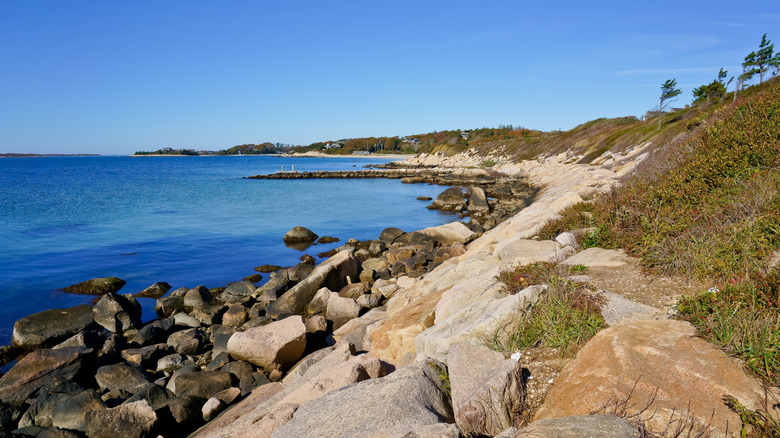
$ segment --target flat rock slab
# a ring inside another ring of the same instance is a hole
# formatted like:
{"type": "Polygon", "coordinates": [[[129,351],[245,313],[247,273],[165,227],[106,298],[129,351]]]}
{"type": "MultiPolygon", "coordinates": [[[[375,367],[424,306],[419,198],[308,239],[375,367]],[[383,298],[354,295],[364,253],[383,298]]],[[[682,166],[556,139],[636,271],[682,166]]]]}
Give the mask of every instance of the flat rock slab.
{"type": "Polygon", "coordinates": [[[68,347],[59,349],[38,349],[29,354],[22,359],[0,378],[0,402],[16,406],[20,405],[30,398],[35,396],[42,387],[60,382],[71,381],[81,370],[85,355],[92,353],[93,349],[78,347],[68,347]]]}
{"type": "Polygon", "coordinates": [[[696,336],[696,329],[687,322],[668,320],[641,320],[629,324],[608,328],[600,332],[579,351],[575,359],[564,367],[536,415],[536,419],[557,418],[594,412],[612,403],[631,397],[627,406],[629,415],[644,407],[649,400],[655,400],[646,412],[646,417],[655,412],[648,424],[653,430],[663,430],[672,418],[679,419],[680,413],[686,413],[701,424],[708,422],[717,436],[723,436],[729,423],[731,431],[741,422],[738,415],[725,406],[722,397],[727,394],[734,396],[749,409],[759,409],[764,395],[761,385],[754,379],[746,375],[740,362],[727,356],[713,345],[696,336]]]}
{"type": "Polygon", "coordinates": [[[573,255],[575,251],[572,247],[563,247],[557,242],[548,240],[542,241],[519,239],[515,239],[501,243],[496,246],[495,254],[505,263],[511,265],[525,265],[540,262],[557,262],[565,259],[573,255]]]}
{"type": "Polygon", "coordinates": [[[119,437],[134,438],[148,437],[157,423],[157,417],[155,412],[146,401],[140,401],[120,405],[114,408],[88,411],[85,418],[87,436],[91,438],[115,438],[119,437]]]}
{"type": "Polygon", "coordinates": [[[655,319],[665,318],[667,316],[660,309],[630,300],[620,295],[611,292],[601,291],[600,293],[605,299],[606,303],[602,306],[601,313],[606,323],[610,326],[625,324],[640,320],[655,319]]]}
{"type": "Polygon", "coordinates": [[[586,249],[562,261],[561,264],[565,266],[572,266],[581,265],[589,268],[604,267],[617,267],[625,265],[629,263],[630,259],[623,250],[608,250],[594,247],[586,249]]]}
{"type": "Polygon", "coordinates": [[[475,239],[477,235],[461,222],[453,222],[451,223],[439,226],[426,228],[418,231],[418,232],[429,236],[440,242],[442,245],[447,246],[457,243],[465,244],[469,243],[475,239]]]}
{"type": "Polygon", "coordinates": [[[107,277],[103,278],[95,278],[63,288],[68,293],[90,295],[102,295],[116,292],[123,287],[126,283],[125,281],[116,277],[107,277]]]}
{"type": "Polygon", "coordinates": [[[64,309],[51,309],[28,316],[17,321],[14,325],[12,339],[14,345],[29,347],[42,346],[48,346],[88,329],[96,327],[93,316],[92,306],[86,304],[64,309]]]}
{"type": "Polygon", "coordinates": [[[515,434],[513,438],[591,438],[637,438],[641,436],[636,427],[626,420],[612,415],[583,415],[535,421],[515,434]]]}

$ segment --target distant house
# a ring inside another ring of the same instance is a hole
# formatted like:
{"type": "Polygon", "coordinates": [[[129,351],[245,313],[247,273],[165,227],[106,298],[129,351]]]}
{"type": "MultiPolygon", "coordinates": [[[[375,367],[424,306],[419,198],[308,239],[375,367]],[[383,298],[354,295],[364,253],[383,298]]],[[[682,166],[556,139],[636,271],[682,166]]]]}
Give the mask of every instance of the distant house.
{"type": "Polygon", "coordinates": [[[419,139],[415,138],[409,138],[403,137],[402,139],[401,137],[401,142],[405,143],[409,143],[413,145],[418,145],[419,143],[419,139]]]}
{"type": "Polygon", "coordinates": [[[642,118],[642,121],[646,121],[653,118],[661,116],[667,113],[666,111],[647,111],[642,118]]]}
{"type": "Polygon", "coordinates": [[[470,134],[470,130],[462,130],[460,134],[460,135],[462,139],[467,140],[470,134]]]}
{"type": "Polygon", "coordinates": [[[327,142],[325,145],[325,149],[335,149],[343,147],[343,145],[337,142],[327,142]]]}

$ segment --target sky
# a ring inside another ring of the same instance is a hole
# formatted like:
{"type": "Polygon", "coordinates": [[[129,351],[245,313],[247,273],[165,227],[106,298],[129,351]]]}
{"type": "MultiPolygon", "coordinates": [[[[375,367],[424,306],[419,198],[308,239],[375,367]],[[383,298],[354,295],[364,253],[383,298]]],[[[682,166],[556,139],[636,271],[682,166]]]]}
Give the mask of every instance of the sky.
{"type": "Polygon", "coordinates": [[[714,80],[721,67],[738,76],[744,56],[757,49],[764,32],[780,48],[780,1],[664,1],[642,2],[398,0],[390,1],[139,0],[127,1],[83,0],[0,0],[0,153],[90,153],[118,155],[166,147],[217,150],[241,144],[266,142],[307,145],[313,142],[372,136],[405,136],[436,131],[510,125],[542,130],[566,130],[598,117],[640,116],[657,105],[662,82],[675,78],[682,92],[674,106],[691,103],[691,89],[714,80]]]}

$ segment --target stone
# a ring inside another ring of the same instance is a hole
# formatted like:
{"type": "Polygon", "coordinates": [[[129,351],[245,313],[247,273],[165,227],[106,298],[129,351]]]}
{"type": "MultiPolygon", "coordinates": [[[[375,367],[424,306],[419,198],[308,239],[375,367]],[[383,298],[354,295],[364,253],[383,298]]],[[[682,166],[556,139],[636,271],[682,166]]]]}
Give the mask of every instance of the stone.
{"type": "Polygon", "coordinates": [[[29,401],[29,407],[19,419],[18,424],[19,428],[30,426],[52,427],[52,412],[56,406],[66,401],[83,389],[78,385],[70,383],[61,383],[50,389],[42,389],[36,398],[29,401]]]}
{"type": "Polygon", "coordinates": [[[137,349],[127,349],[122,351],[121,354],[122,358],[127,361],[144,368],[153,368],[159,359],[171,353],[171,347],[164,343],[160,343],[137,349]]]}
{"type": "Polygon", "coordinates": [[[525,265],[533,263],[559,262],[573,255],[575,251],[572,247],[563,247],[555,241],[545,240],[541,241],[522,239],[512,239],[496,245],[495,253],[504,263],[512,266],[519,265],[525,265]]]}
{"type": "Polygon", "coordinates": [[[1,431],[3,437],[17,437],[21,436],[24,437],[47,438],[82,438],[83,435],[74,431],[51,427],[43,428],[39,426],[28,426],[26,427],[20,428],[13,431],[13,434],[6,434],[1,431]]]}
{"type": "Polygon", "coordinates": [[[395,239],[406,233],[400,229],[392,227],[384,229],[380,234],[379,239],[387,245],[391,245],[395,239]]]}
{"type": "Polygon", "coordinates": [[[419,196],[415,198],[418,200],[424,201],[428,201],[432,200],[432,198],[428,196],[419,196]]]}
{"type": "Polygon", "coordinates": [[[162,320],[155,320],[148,323],[139,330],[133,338],[131,342],[140,346],[142,346],[159,343],[165,341],[173,327],[175,322],[173,318],[167,318],[162,320]]]}
{"type": "Polygon", "coordinates": [[[220,400],[229,405],[233,403],[241,397],[241,389],[234,387],[233,387],[220,391],[213,395],[212,397],[220,400]]]}
{"type": "Polygon", "coordinates": [[[196,372],[201,372],[201,368],[196,364],[190,364],[182,367],[173,372],[166,386],[167,389],[176,394],[176,381],[177,377],[186,374],[196,372]]]}
{"type": "Polygon", "coordinates": [[[299,243],[314,242],[319,236],[310,230],[304,227],[300,226],[296,226],[290,230],[284,235],[283,240],[286,243],[299,243]]]}
{"type": "Polygon", "coordinates": [[[116,277],[107,277],[103,278],[95,278],[63,288],[65,292],[69,293],[87,295],[102,295],[110,293],[114,293],[121,289],[127,282],[116,277]]]}
{"type": "Polygon", "coordinates": [[[75,430],[85,432],[86,430],[86,418],[87,412],[102,409],[106,409],[106,405],[100,398],[95,390],[90,389],[71,396],[56,405],[52,412],[51,420],[53,426],[58,428],[75,430]]]}
{"type": "Polygon", "coordinates": [[[469,229],[468,226],[460,222],[453,222],[448,224],[427,228],[417,231],[417,232],[431,237],[441,244],[441,245],[448,246],[455,244],[462,244],[464,245],[469,243],[478,237],[476,233],[469,229]]]}
{"type": "Polygon", "coordinates": [[[370,309],[377,307],[381,304],[381,300],[382,296],[381,294],[365,294],[357,298],[357,304],[361,306],[361,308],[365,308],[370,309]]]}
{"type": "Polygon", "coordinates": [[[325,317],[321,315],[317,315],[309,318],[305,321],[306,332],[310,334],[320,332],[324,332],[328,330],[328,325],[325,317]]]}
{"type": "Polygon", "coordinates": [[[168,389],[155,383],[151,383],[146,386],[134,394],[124,402],[125,404],[143,400],[147,401],[150,406],[155,409],[164,404],[169,399],[174,397],[174,393],[168,389]]]}
{"type": "Polygon", "coordinates": [[[468,201],[468,209],[471,214],[488,213],[490,212],[489,204],[488,203],[487,198],[483,189],[479,187],[471,186],[466,191],[465,195],[468,201]]]}
{"type": "Polygon", "coordinates": [[[221,369],[223,371],[229,372],[235,376],[239,380],[252,374],[254,371],[253,367],[248,363],[244,361],[231,361],[224,365],[221,369]]]}
{"type": "Polygon", "coordinates": [[[214,302],[214,298],[209,290],[204,286],[200,285],[189,290],[183,297],[183,306],[190,308],[200,308],[214,302]]]}
{"type": "Polygon", "coordinates": [[[604,267],[619,267],[627,264],[630,260],[623,250],[607,250],[595,247],[586,249],[562,261],[561,264],[565,266],[571,266],[582,265],[589,268],[604,267]]]}
{"type": "Polygon", "coordinates": [[[101,391],[124,391],[133,394],[142,389],[152,382],[148,375],[144,371],[137,367],[124,363],[104,366],[97,369],[95,379],[101,391]]]}
{"type": "Polygon", "coordinates": [[[336,237],[328,236],[322,236],[324,237],[320,237],[317,241],[317,243],[321,244],[325,244],[332,243],[340,241],[340,239],[336,237]]]}
{"type": "Polygon", "coordinates": [[[262,281],[263,277],[261,274],[253,274],[243,278],[243,281],[247,281],[252,283],[254,284],[258,283],[262,281]]]}
{"type": "Polygon", "coordinates": [[[264,264],[253,269],[258,272],[267,273],[271,273],[279,270],[283,268],[277,265],[264,264]]]}
{"type": "Polygon", "coordinates": [[[124,404],[111,409],[102,409],[87,411],[85,419],[87,436],[91,438],[114,438],[118,437],[137,438],[148,437],[157,422],[157,417],[154,411],[145,400],[132,403],[124,404]]]}
{"type": "Polygon", "coordinates": [[[327,287],[323,287],[318,290],[312,299],[307,306],[307,313],[312,315],[324,312],[327,308],[328,299],[329,299],[331,292],[327,287]]]}
{"type": "Polygon", "coordinates": [[[107,293],[100,298],[93,309],[95,323],[96,322],[113,333],[123,333],[129,330],[142,328],[141,318],[142,310],[140,305],[137,300],[130,295],[119,295],[112,293],[107,293]]]}
{"type": "Polygon", "coordinates": [[[415,339],[415,352],[447,363],[447,357],[451,347],[458,343],[467,343],[480,346],[484,339],[492,339],[496,332],[502,332],[511,333],[520,322],[522,316],[538,298],[539,294],[538,290],[525,290],[513,295],[499,299],[484,299],[476,302],[430,327],[418,335],[415,339]]]}
{"type": "Polygon", "coordinates": [[[81,347],[67,347],[59,349],[50,349],[40,348],[30,353],[20,360],[6,373],[0,379],[0,402],[15,406],[19,406],[27,400],[36,396],[41,388],[54,386],[58,383],[73,381],[82,369],[86,356],[94,351],[90,349],[81,347]]]}
{"type": "Polygon", "coordinates": [[[239,387],[242,396],[245,396],[256,388],[271,383],[267,376],[262,373],[254,372],[241,378],[239,382],[239,387]]]}
{"type": "Polygon", "coordinates": [[[72,347],[79,347],[90,348],[96,353],[97,359],[96,365],[99,366],[117,362],[120,357],[120,351],[127,346],[124,338],[108,331],[101,329],[98,331],[84,331],[77,334],[57,345],[52,348],[57,349],[72,347]]]}
{"type": "Polygon", "coordinates": [[[732,395],[750,410],[760,409],[764,394],[762,387],[756,380],[747,376],[739,362],[727,356],[715,346],[696,336],[696,329],[687,322],[668,320],[640,320],[628,324],[605,329],[592,338],[562,370],[537,413],[535,419],[557,418],[591,413],[611,404],[631,398],[626,405],[628,415],[632,415],[652,401],[646,412],[654,413],[646,423],[651,430],[663,430],[673,417],[679,419],[683,413],[699,424],[707,423],[716,436],[723,436],[729,424],[732,431],[740,422],[739,415],[731,411],[722,400],[723,395],[732,395]]]}
{"type": "Polygon", "coordinates": [[[176,326],[183,326],[187,327],[196,328],[200,327],[202,324],[198,319],[193,316],[187,314],[183,312],[177,312],[172,317],[176,326]]]}
{"type": "Polygon", "coordinates": [[[291,419],[275,430],[271,436],[277,438],[299,436],[331,438],[376,435],[400,426],[427,426],[439,423],[452,423],[454,419],[448,395],[443,388],[439,370],[434,366],[434,362],[425,361],[401,368],[384,377],[365,380],[327,393],[300,406],[291,419]]]}
{"type": "Polygon", "coordinates": [[[16,321],[13,328],[12,341],[14,345],[28,347],[51,346],[71,336],[96,327],[93,316],[92,305],[80,305],[64,309],[52,309],[39,312],[16,321]]]}
{"type": "Polygon", "coordinates": [[[333,321],[333,329],[336,330],[350,320],[358,316],[361,308],[357,301],[351,298],[343,298],[333,291],[329,299],[325,317],[329,320],[333,321]]]}
{"type": "Polygon", "coordinates": [[[224,294],[239,296],[252,296],[258,288],[250,281],[240,281],[228,284],[223,293],[224,294]]]}
{"type": "Polygon", "coordinates": [[[428,206],[429,209],[436,209],[452,211],[460,211],[466,207],[464,195],[461,187],[450,187],[437,196],[433,203],[428,206]]]}
{"type": "Polygon", "coordinates": [[[387,245],[381,240],[372,240],[368,249],[369,253],[374,257],[378,255],[387,250],[387,245]]]}
{"type": "Polygon", "coordinates": [[[540,420],[533,422],[513,435],[516,438],[546,438],[550,437],[565,438],[598,437],[609,438],[638,438],[642,436],[638,431],[636,427],[626,420],[612,415],[580,415],[540,420]]]}
{"type": "Polygon", "coordinates": [[[296,283],[304,280],[307,276],[311,274],[315,266],[311,264],[307,263],[300,263],[288,269],[288,275],[291,281],[296,282],[296,283]]]}
{"type": "Polygon", "coordinates": [[[171,296],[159,298],[156,302],[155,307],[155,311],[160,318],[167,318],[180,311],[184,309],[183,302],[183,297],[170,295],[171,296]]]}
{"type": "Polygon", "coordinates": [[[362,435],[365,438],[408,438],[412,437],[417,438],[461,438],[462,436],[458,428],[455,424],[439,423],[434,424],[420,425],[407,425],[397,426],[362,435]]]}
{"type": "Polygon", "coordinates": [[[555,241],[564,247],[569,246],[577,250],[580,246],[577,238],[574,233],[568,232],[564,232],[555,237],[555,241]]]}
{"type": "Polygon", "coordinates": [[[208,399],[201,409],[202,416],[203,420],[207,422],[212,420],[214,418],[228,406],[224,401],[214,397],[208,399]]]}
{"type": "Polygon", "coordinates": [[[331,290],[340,290],[347,282],[347,277],[357,279],[360,267],[359,262],[350,251],[342,251],[318,265],[309,276],[289,290],[269,305],[265,313],[272,318],[278,318],[283,315],[303,315],[309,303],[320,288],[325,287],[331,290]]]}
{"type": "Polygon", "coordinates": [[[157,299],[161,297],[171,289],[171,285],[166,282],[158,282],[151,285],[140,292],[134,295],[134,297],[139,298],[150,298],[157,299]]]}
{"type": "Polygon", "coordinates": [[[222,324],[228,326],[236,327],[240,326],[247,321],[249,312],[245,306],[241,304],[236,303],[230,305],[227,310],[222,316],[222,324]]]}
{"type": "Polygon", "coordinates": [[[212,357],[213,358],[205,368],[204,371],[216,371],[228,363],[229,363],[230,359],[229,354],[224,351],[212,357]]]}
{"type": "Polygon", "coordinates": [[[172,372],[182,368],[196,363],[195,359],[191,356],[179,353],[174,353],[162,357],[156,362],[156,366],[154,367],[157,371],[172,372]]]}
{"type": "Polygon", "coordinates": [[[237,386],[238,382],[232,374],[226,371],[204,371],[200,372],[187,373],[176,377],[176,396],[193,396],[205,399],[208,399],[218,392],[232,387],[237,386]]]}
{"type": "Polygon", "coordinates": [[[208,337],[202,329],[196,328],[191,328],[172,333],[167,340],[167,344],[173,348],[176,352],[187,355],[195,355],[200,353],[204,349],[208,342],[208,337]]]}
{"type": "Polygon", "coordinates": [[[238,360],[244,360],[270,371],[276,369],[286,370],[296,362],[302,356],[306,346],[306,328],[301,316],[293,316],[271,323],[267,325],[236,333],[230,339],[227,346],[228,351],[232,357],[238,360]]]}
{"type": "Polygon", "coordinates": [[[161,406],[156,409],[161,425],[161,430],[187,430],[195,423],[199,423],[202,418],[201,409],[206,400],[202,398],[194,396],[178,396],[166,400],[161,406]]]}
{"type": "Polygon", "coordinates": [[[493,436],[518,423],[524,406],[522,368],[519,362],[512,359],[505,359],[503,355],[482,345],[478,346],[467,344],[455,344],[450,348],[448,369],[451,386],[453,408],[456,422],[466,436],[493,436]]]}
{"type": "Polygon", "coordinates": [[[24,413],[24,409],[19,406],[13,406],[0,402],[0,431],[12,430],[17,428],[20,419],[24,413]]]}
{"type": "Polygon", "coordinates": [[[339,297],[347,298],[356,299],[368,292],[369,288],[365,283],[359,282],[357,283],[349,284],[343,287],[338,293],[339,297]]]}
{"type": "Polygon", "coordinates": [[[435,320],[440,322],[470,306],[477,302],[487,299],[500,299],[507,296],[504,284],[495,279],[501,270],[496,268],[474,277],[465,279],[457,283],[442,294],[442,297],[436,305],[435,320]]]}

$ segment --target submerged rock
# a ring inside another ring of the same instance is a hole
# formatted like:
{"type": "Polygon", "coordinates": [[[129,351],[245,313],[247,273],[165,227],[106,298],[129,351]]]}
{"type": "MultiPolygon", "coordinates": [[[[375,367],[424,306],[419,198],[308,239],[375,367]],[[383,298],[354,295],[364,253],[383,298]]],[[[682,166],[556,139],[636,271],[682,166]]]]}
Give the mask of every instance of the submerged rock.
{"type": "Polygon", "coordinates": [[[146,288],[140,292],[134,295],[134,297],[141,298],[152,298],[157,299],[161,297],[171,289],[171,285],[166,282],[157,282],[146,288]]]}
{"type": "Polygon", "coordinates": [[[296,226],[290,230],[284,235],[283,239],[285,243],[299,243],[314,242],[319,236],[310,230],[304,227],[300,226],[296,226]]]}
{"type": "Polygon", "coordinates": [[[116,292],[122,288],[126,283],[125,281],[116,277],[107,277],[103,278],[95,278],[66,287],[64,291],[68,293],[88,295],[102,295],[116,292]]]}

